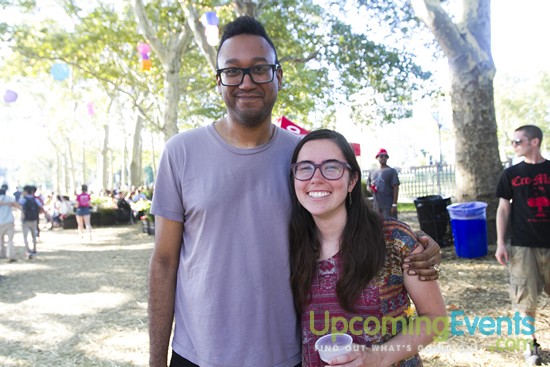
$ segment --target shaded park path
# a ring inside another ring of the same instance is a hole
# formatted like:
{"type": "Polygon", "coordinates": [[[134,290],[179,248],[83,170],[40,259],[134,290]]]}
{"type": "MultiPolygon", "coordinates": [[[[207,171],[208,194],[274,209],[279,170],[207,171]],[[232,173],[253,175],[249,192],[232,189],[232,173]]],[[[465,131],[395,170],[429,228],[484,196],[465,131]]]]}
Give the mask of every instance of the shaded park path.
{"type": "MultiPolygon", "coordinates": [[[[81,241],[76,230],[43,231],[37,258],[9,264],[3,259],[0,263],[0,367],[46,367],[103,366],[136,367],[147,366],[148,355],[146,283],[148,263],[153,245],[153,237],[141,232],[141,225],[94,228],[93,242],[81,241]]],[[[449,311],[462,310],[467,317],[491,317],[512,316],[507,290],[507,269],[497,264],[493,256],[495,246],[490,246],[489,255],[478,259],[457,258],[452,247],[443,248],[443,262],[440,283],[449,311]]],[[[422,353],[425,367],[472,366],[525,366],[520,352],[512,350],[494,350],[498,335],[485,335],[477,332],[473,335],[451,336],[445,341],[432,345],[433,348],[422,353]]],[[[550,298],[543,296],[539,304],[541,314],[538,323],[538,336],[546,350],[550,349],[550,298]]],[[[417,228],[415,215],[404,215],[402,219],[417,228]]],[[[18,229],[15,239],[18,249],[22,253],[22,235],[18,229]]],[[[510,346],[520,338],[509,339],[510,346]]],[[[546,361],[550,361],[550,354],[545,352],[546,361]]],[[[467,330],[463,324],[461,330],[467,330]]]]}

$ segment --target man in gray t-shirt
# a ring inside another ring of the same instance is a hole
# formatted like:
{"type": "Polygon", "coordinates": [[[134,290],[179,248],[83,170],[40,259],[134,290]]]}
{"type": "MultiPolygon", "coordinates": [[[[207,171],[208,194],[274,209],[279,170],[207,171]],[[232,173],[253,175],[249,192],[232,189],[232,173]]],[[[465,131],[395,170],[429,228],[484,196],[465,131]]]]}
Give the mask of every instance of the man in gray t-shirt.
{"type": "Polygon", "coordinates": [[[386,149],[380,149],[375,158],[379,161],[380,168],[370,173],[367,184],[367,188],[373,195],[373,208],[379,212],[382,216],[389,216],[397,219],[397,203],[399,191],[399,178],[396,170],[386,164],[389,157],[386,149]]]}

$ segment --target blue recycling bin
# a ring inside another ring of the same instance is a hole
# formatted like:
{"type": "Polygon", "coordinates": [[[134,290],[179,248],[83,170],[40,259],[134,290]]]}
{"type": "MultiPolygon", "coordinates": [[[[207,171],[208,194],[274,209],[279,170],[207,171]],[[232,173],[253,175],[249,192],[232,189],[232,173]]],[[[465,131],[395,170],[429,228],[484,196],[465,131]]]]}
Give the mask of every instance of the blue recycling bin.
{"type": "Polygon", "coordinates": [[[452,204],[447,207],[449,214],[456,252],[457,256],[465,258],[475,258],[487,255],[488,251],[487,223],[486,218],[487,202],[475,202],[469,202],[452,204]]]}

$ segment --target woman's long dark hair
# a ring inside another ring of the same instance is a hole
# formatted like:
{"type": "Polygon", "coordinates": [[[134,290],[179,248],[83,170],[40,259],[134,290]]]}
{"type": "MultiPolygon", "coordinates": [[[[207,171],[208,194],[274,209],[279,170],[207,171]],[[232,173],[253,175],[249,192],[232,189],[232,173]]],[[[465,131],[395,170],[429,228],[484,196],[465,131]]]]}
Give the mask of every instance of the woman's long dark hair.
{"type": "MultiPolygon", "coordinates": [[[[356,174],[358,181],[351,193],[351,203],[346,199],[347,221],[341,239],[340,253],[343,260],[343,273],[337,283],[336,292],[341,307],[350,312],[354,312],[354,305],[361,292],[378,273],[384,264],[385,256],[385,243],[381,217],[369,207],[363,195],[360,182],[361,171],[352,148],[345,138],[340,134],[332,130],[322,129],[311,132],[302,139],[296,147],[292,157],[292,163],[296,162],[298,154],[305,143],[314,140],[326,139],[335,143],[341,150],[347,162],[352,168],[350,172],[351,177],[356,174]]],[[[290,172],[290,184],[292,196],[292,211],[289,230],[290,234],[290,249],[291,283],[296,310],[301,313],[309,302],[312,280],[317,268],[320,244],[315,223],[312,216],[298,201],[294,187],[294,178],[290,172]]]]}

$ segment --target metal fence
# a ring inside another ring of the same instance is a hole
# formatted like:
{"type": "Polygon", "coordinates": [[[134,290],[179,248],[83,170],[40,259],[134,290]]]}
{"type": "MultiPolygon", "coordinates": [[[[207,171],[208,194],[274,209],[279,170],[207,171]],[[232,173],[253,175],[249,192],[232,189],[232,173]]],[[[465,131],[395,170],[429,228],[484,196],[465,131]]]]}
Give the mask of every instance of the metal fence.
{"type": "Polygon", "coordinates": [[[454,196],[455,192],[455,169],[454,165],[434,165],[430,166],[426,166],[403,168],[399,169],[399,178],[400,182],[399,191],[399,202],[410,202],[419,197],[430,195],[440,195],[444,198],[454,196]]]}

